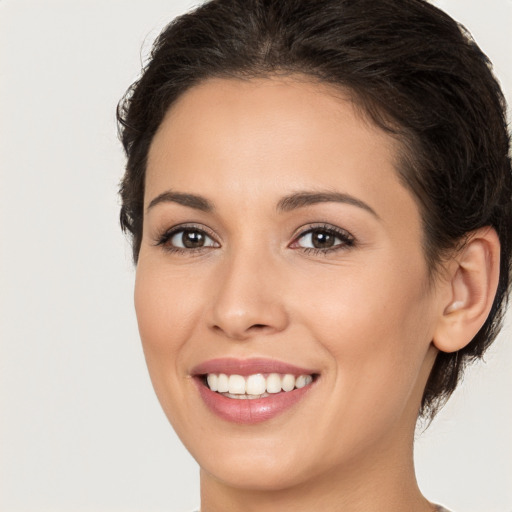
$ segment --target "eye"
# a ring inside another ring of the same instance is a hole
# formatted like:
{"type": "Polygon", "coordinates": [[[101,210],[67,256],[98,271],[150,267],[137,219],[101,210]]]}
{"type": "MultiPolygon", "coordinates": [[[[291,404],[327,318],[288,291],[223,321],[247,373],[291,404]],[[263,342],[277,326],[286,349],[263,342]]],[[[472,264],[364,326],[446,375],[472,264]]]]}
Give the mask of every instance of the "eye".
{"type": "Polygon", "coordinates": [[[188,252],[195,251],[210,247],[219,247],[218,243],[202,229],[193,227],[181,227],[169,230],[157,239],[156,244],[164,247],[166,251],[175,252],[188,252]]]}
{"type": "Polygon", "coordinates": [[[170,238],[169,241],[172,246],[181,248],[192,249],[215,246],[215,242],[204,232],[196,229],[184,229],[174,233],[170,238]]]}
{"type": "Polygon", "coordinates": [[[338,228],[322,226],[309,229],[296,238],[291,247],[294,248],[302,248],[307,251],[312,251],[320,253],[324,253],[349,247],[354,246],[354,238],[347,232],[338,228]]]}

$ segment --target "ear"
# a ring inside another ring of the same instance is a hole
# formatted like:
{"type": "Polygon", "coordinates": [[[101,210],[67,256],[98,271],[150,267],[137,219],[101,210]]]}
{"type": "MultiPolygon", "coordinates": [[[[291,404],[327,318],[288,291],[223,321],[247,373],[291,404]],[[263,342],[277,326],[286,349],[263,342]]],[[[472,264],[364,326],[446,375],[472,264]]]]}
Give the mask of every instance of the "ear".
{"type": "Polygon", "coordinates": [[[441,295],[440,312],[439,320],[434,333],[433,344],[442,352],[454,352],[466,346],[478,332],[487,319],[493,303],[498,285],[500,260],[500,242],[494,229],[490,227],[484,227],[469,233],[467,241],[463,248],[455,254],[452,260],[448,263],[446,279],[442,284],[443,291],[441,295]]]}

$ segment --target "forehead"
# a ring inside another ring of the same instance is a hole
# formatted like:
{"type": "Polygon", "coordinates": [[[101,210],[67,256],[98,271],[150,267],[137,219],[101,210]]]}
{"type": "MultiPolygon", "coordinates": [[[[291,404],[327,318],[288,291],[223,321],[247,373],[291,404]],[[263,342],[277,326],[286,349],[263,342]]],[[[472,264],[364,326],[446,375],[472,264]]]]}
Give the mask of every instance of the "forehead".
{"type": "Polygon", "coordinates": [[[168,189],[203,194],[214,201],[216,197],[246,206],[253,201],[275,201],[284,194],[304,189],[329,189],[361,197],[385,208],[394,209],[398,201],[412,203],[411,194],[401,185],[397,172],[398,142],[364,117],[347,92],[331,86],[293,78],[263,78],[247,80],[227,79],[210,79],[186,91],[167,113],[153,140],[148,157],[145,206],[153,197],[168,189]]]}
{"type": "Polygon", "coordinates": [[[386,145],[392,154],[399,142],[373,124],[360,106],[356,95],[350,91],[324,83],[315,82],[302,75],[294,75],[286,77],[272,77],[245,79],[210,78],[188,89],[171,105],[155,136],[152,147],[164,136],[170,143],[179,132],[184,139],[190,135],[187,131],[197,133],[199,129],[203,129],[202,135],[219,137],[226,133],[217,131],[222,127],[229,130],[229,136],[233,144],[246,141],[234,138],[237,134],[245,138],[250,127],[253,140],[259,135],[272,133],[275,137],[278,128],[287,128],[282,133],[282,138],[289,138],[293,129],[296,135],[313,136],[315,131],[320,131],[323,137],[330,132],[336,137],[352,138],[350,129],[343,130],[350,118],[361,126],[356,136],[366,135],[368,143],[372,139],[386,145]],[[215,126],[215,131],[207,129],[215,126]]]}
{"type": "Polygon", "coordinates": [[[281,157],[289,158],[298,153],[310,153],[312,158],[342,142],[346,145],[358,142],[366,145],[368,155],[378,145],[387,158],[394,161],[397,141],[369,122],[354,103],[349,93],[329,85],[291,77],[285,78],[264,78],[245,80],[216,78],[207,80],[187,90],[169,109],[154,138],[148,156],[149,169],[166,158],[176,162],[182,156],[192,159],[199,154],[200,149],[210,150],[212,157],[219,157],[225,146],[239,150],[248,161],[275,162],[281,157]]]}

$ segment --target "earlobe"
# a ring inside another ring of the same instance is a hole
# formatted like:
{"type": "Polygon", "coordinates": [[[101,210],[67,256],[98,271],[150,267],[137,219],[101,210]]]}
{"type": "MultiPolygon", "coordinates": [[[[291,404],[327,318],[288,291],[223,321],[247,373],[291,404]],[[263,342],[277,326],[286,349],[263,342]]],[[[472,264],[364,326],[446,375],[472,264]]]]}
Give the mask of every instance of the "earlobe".
{"type": "Polygon", "coordinates": [[[453,259],[448,265],[448,272],[447,279],[443,284],[446,288],[446,292],[443,296],[444,301],[440,306],[441,313],[433,339],[434,346],[444,352],[454,352],[466,346],[478,332],[487,319],[494,300],[499,280],[500,242],[494,229],[490,227],[485,227],[470,233],[464,247],[454,255],[453,259]]]}

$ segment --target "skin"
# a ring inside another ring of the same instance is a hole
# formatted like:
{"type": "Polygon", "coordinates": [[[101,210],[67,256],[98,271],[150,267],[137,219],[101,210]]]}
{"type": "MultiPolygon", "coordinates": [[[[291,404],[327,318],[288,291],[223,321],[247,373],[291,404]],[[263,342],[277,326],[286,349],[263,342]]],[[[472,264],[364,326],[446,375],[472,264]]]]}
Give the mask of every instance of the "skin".
{"type": "Polygon", "coordinates": [[[396,169],[397,142],[363,118],[347,97],[327,86],[292,77],[245,80],[211,79],[185,92],[167,114],[151,144],[147,168],[143,238],[136,275],[135,302],[139,328],[152,383],[168,419],[201,468],[201,511],[304,511],[309,510],[403,512],[435,510],[417,488],[413,464],[413,435],[422,393],[437,351],[432,341],[443,323],[447,305],[453,300],[454,289],[446,279],[431,287],[421,243],[422,235],[419,210],[411,193],[399,181],[396,169]],[[203,404],[191,375],[191,368],[204,361],[222,357],[265,357],[316,370],[320,375],[313,389],[295,406],[274,418],[255,425],[235,425],[216,416],[203,404]],[[207,233],[207,247],[171,253],[170,243],[157,245],[162,235],[172,227],[191,224],[207,233]],[[284,196],[303,191],[343,193],[362,202],[372,210],[346,202],[327,201],[279,212],[275,207],[284,196]],[[335,240],[338,250],[314,253],[304,231],[327,226],[347,231],[354,243],[335,240]],[[162,201],[148,209],[152,200],[169,190],[203,196],[216,207],[210,213],[172,201],[162,201]]]}

